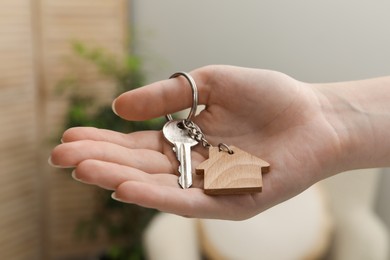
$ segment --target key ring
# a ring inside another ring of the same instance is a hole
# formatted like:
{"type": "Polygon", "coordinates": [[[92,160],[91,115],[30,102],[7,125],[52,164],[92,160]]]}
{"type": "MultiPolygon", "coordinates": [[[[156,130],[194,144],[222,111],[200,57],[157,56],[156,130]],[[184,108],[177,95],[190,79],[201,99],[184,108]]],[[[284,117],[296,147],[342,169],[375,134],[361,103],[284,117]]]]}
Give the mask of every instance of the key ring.
{"type": "MultiPolygon", "coordinates": [[[[191,109],[188,116],[185,120],[187,122],[191,120],[191,119],[196,113],[198,102],[198,92],[196,84],[194,80],[188,73],[184,72],[176,72],[169,77],[170,79],[173,78],[180,76],[184,76],[188,81],[191,87],[192,91],[192,95],[193,101],[191,109]]],[[[165,118],[169,121],[173,120],[173,118],[171,114],[167,114],[165,118]]]]}
{"type": "Polygon", "coordinates": [[[226,152],[231,155],[235,153],[234,152],[227,144],[223,143],[219,143],[218,146],[219,151],[221,152],[223,152],[221,151],[226,152]]]}

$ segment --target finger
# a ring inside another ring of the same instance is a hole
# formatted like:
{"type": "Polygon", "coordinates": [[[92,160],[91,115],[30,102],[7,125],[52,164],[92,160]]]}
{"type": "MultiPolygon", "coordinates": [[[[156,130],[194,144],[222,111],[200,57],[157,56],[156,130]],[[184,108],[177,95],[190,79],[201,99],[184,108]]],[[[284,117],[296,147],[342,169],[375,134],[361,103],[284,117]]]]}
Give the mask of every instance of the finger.
{"type": "Polygon", "coordinates": [[[115,163],[132,167],[151,173],[165,172],[172,173],[174,172],[172,165],[167,157],[161,153],[153,150],[143,149],[130,149],[111,143],[99,141],[84,140],[80,141],[72,142],[62,144],[53,149],[50,160],[53,165],[64,167],[72,167],[76,166],[81,162],[85,160],[92,159],[115,163]]]}
{"type": "Polygon", "coordinates": [[[114,190],[122,183],[127,181],[134,180],[162,185],[173,186],[177,187],[177,177],[171,174],[148,174],[140,170],[135,168],[117,164],[113,163],[90,159],[81,162],[72,173],[73,178],[83,183],[96,185],[105,189],[114,190]]]}
{"type": "Polygon", "coordinates": [[[254,215],[254,201],[251,195],[214,196],[205,195],[202,189],[195,188],[185,189],[177,188],[169,186],[162,186],[149,183],[133,181],[127,181],[118,186],[112,197],[115,199],[123,202],[136,204],[144,207],[157,209],[161,211],[188,217],[225,219],[240,220],[247,218],[254,215]]]}
{"type": "MultiPolygon", "coordinates": [[[[187,80],[182,76],[174,78],[160,81],[132,91],[127,92],[119,96],[113,103],[113,109],[116,114],[127,120],[145,120],[162,116],[183,110],[183,109],[191,107],[193,102],[192,97],[192,90],[187,80]]],[[[190,73],[197,85],[199,96],[199,101],[202,102],[207,99],[208,95],[207,84],[206,85],[208,74],[206,69],[201,69],[190,73]]]]}
{"type": "Polygon", "coordinates": [[[200,215],[208,215],[198,204],[196,198],[200,196],[207,200],[208,198],[203,193],[201,189],[194,188],[186,189],[184,190],[178,187],[174,187],[155,185],[150,183],[134,181],[127,181],[118,186],[115,192],[112,196],[115,199],[123,202],[135,204],[144,207],[157,209],[161,211],[175,214],[188,217],[197,217],[200,215]]]}
{"type": "MultiPolygon", "coordinates": [[[[177,169],[178,165],[177,158],[172,149],[172,145],[167,142],[163,137],[161,131],[146,131],[134,132],[129,134],[125,134],[114,131],[104,129],[100,129],[92,127],[74,127],[65,131],[62,138],[62,143],[67,143],[85,140],[100,141],[119,145],[131,149],[145,149],[154,150],[165,155],[172,164],[174,169],[177,169]]],[[[191,157],[194,163],[193,168],[198,163],[204,161],[208,155],[208,151],[202,147],[198,146],[192,149],[191,157]]],[[[73,164],[68,166],[74,166],[73,164]]]]}
{"type": "Polygon", "coordinates": [[[163,152],[165,143],[163,139],[161,131],[144,131],[134,132],[129,134],[125,134],[118,132],[110,130],[94,128],[95,127],[75,127],[69,129],[64,132],[62,139],[63,144],[64,143],[85,140],[101,141],[116,144],[125,147],[133,149],[148,149],[163,152]]]}

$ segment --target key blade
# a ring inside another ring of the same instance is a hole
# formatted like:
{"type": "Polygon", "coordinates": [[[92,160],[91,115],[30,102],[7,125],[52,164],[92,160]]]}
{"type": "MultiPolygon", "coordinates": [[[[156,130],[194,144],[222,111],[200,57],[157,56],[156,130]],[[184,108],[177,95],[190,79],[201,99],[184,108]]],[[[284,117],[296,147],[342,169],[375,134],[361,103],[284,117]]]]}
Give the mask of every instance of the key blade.
{"type": "Polygon", "coordinates": [[[175,146],[177,151],[176,153],[178,160],[180,164],[178,170],[180,175],[178,181],[179,185],[184,189],[190,188],[192,185],[192,175],[191,154],[191,147],[189,144],[183,143],[176,143],[175,146]]]}

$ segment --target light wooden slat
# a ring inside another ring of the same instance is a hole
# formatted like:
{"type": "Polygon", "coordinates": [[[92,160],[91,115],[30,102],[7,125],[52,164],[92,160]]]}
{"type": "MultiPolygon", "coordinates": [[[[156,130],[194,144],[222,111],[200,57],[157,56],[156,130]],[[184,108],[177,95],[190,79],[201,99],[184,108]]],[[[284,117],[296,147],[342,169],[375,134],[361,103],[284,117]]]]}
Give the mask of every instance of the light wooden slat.
{"type": "MultiPolygon", "coordinates": [[[[0,184],[3,187],[0,192],[0,259],[40,259],[43,254],[49,259],[72,257],[96,251],[97,243],[74,243],[73,231],[79,219],[92,213],[94,197],[94,187],[90,187],[74,182],[68,174],[61,173],[46,166],[46,160],[39,160],[49,153],[50,140],[58,136],[63,125],[66,102],[56,95],[55,84],[66,74],[65,61],[71,54],[70,42],[75,39],[101,46],[119,54],[123,52],[125,37],[125,1],[87,0],[1,0],[0,5],[0,184]],[[40,207],[42,198],[47,211],[43,214],[40,207]],[[39,134],[46,135],[44,143],[39,143],[39,134]],[[41,247],[41,239],[45,235],[46,247],[41,247]],[[40,183],[45,183],[44,190],[39,190],[40,183]],[[43,218],[46,228],[41,231],[43,218]],[[38,104],[41,109],[39,114],[37,108],[38,104]],[[43,168],[46,172],[38,171],[43,168]]],[[[107,100],[111,99],[113,84],[97,74],[95,69],[87,69],[86,79],[92,87],[86,87],[84,91],[90,91],[107,100]]]]}
{"type": "MultiPolygon", "coordinates": [[[[71,44],[72,40],[78,40],[94,46],[101,46],[108,49],[117,54],[123,53],[125,38],[125,1],[121,0],[112,1],[96,0],[70,0],[66,1],[50,0],[41,0],[41,6],[40,10],[42,23],[41,34],[43,70],[44,72],[43,91],[46,97],[44,110],[45,114],[44,130],[47,137],[59,139],[58,135],[63,127],[64,112],[67,106],[55,93],[56,83],[66,75],[69,70],[67,63],[69,59],[74,67],[80,66],[83,72],[87,71],[86,84],[82,90],[106,97],[106,101],[112,98],[113,83],[104,79],[88,64],[81,62],[72,56],[71,44]]],[[[69,174],[51,168],[47,175],[47,182],[50,187],[47,191],[47,207],[51,215],[48,225],[49,258],[56,258],[79,255],[88,251],[99,251],[101,247],[98,242],[94,244],[90,242],[74,243],[74,230],[78,222],[90,214],[94,204],[94,187],[83,185],[74,181],[69,174]]]]}
{"type": "MultiPolygon", "coordinates": [[[[16,94],[14,100],[18,101],[7,101],[11,104],[3,108],[0,112],[0,140],[1,144],[0,151],[9,152],[11,151],[9,149],[13,147],[23,152],[23,143],[26,149],[35,149],[34,144],[36,144],[36,122],[34,122],[35,116],[35,111],[30,107],[36,105],[33,101],[34,97],[33,92],[28,90],[19,92],[26,93],[25,97],[16,94]]],[[[7,103],[5,99],[3,103],[7,103]]]]}
{"type": "Polygon", "coordinates": [[[17,0],[11,1],[5,0],[0,2],[0,130],[0,181],[2,189],[0,189],[0,259],[38,259],[40,255],[40,227],[39,218],[40,214],[39,189],[37,178],[37,160],[36,153],[38,146],[36,132],[36,98],[35,93],[32,42],[31,13],[31,1],[17,0]]]}

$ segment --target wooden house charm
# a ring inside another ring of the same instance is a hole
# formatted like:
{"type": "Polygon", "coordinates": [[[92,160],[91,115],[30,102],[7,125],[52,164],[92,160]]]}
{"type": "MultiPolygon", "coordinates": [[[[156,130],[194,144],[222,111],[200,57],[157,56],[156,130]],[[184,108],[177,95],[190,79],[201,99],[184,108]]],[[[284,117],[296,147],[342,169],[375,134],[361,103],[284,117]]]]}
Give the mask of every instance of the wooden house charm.
{"type": "Polygon", "coordinates": [[[206,194],[213,195],[244,194],[244,193],[261,192],[262,190],[262,173],[268,172],[270,164],[265,161],[237,148],[233,146],[229,147],[233,151],[232,155],[225,151],[220,151],[219,147],[209,147],[209,159],[199,164],[196,170],[196,174],[200,175],[204,175],[204,190],[206,194]]]}

